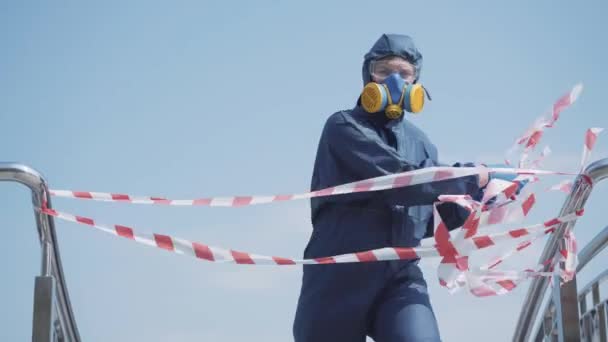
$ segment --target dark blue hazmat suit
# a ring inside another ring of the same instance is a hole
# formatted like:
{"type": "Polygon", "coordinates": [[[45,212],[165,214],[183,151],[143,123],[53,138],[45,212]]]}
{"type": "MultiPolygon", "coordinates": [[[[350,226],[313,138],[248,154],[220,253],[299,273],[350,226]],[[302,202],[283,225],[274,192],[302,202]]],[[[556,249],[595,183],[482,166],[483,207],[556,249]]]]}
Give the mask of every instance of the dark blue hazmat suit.
{"type": "MultiPolygon", "coordinates": [[[[417,260],[304,266],[302,285],[293,328],[295,342],[363,342],[368,335],[378,342],[439,341],[440,337],[435,317],[430,303],[426,284],[417,260]]],[[[418,246],[422,238],[432,236],[432,205],[440,194],[469,194],[478,199],[480,192],[477,175],[383,191],[338,195],[311,199],[313,231],[304,253],[304,258],[316,258],[386,247],[409,247],[418,246]]],[[[405,119],[388,120],[383,113],[374,114],[366,113],[358,104],[352,109],[335,113],[328,118],[320,139],[312,179],[311,190],[317,190],[354,181],[433,166],[440,166],[436,148],[422,131],[405,119]]],[[[383,35],[365,57],[363,72],[364,83],[371,81],[367,66],[372,59],[393,55],[405,57],[415,65],[419,75],[422,58],[407,35],[383,35]]],[[[449,203],[441,207],[440,214],[450,228],[461,226],[466,217],[466,211],[455,204],[449,203]]]]}

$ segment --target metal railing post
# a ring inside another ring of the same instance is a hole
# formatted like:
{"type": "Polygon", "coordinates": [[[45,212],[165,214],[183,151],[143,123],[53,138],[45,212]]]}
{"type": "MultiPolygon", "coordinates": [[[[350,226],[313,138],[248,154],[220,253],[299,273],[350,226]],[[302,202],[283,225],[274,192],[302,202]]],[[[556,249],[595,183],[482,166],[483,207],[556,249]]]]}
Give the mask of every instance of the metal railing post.
{"type": "Polygon", "coordinates": [[[598,325],[600,340],[602,342],[606,342],[606,317],[605,313],[604,304],[600,303],[601,299],[600,294],[599,283],[595,283],[592,287],[592,302],[594,307],[596,308],[599,321],[599,325],[598,325]]]}
{"type": "Polygon", "coordinates": [[[55,281],[53,277],[49,276],[38,276],[35,281],[33,315],[32,342],[43,341],[54,341],[54,336],[56,316],[54,312],[55,304],[55,281]]]}
{"type": "Polygon", "coordinates": [[[578,302],[577,293],[576,278],[574,278],[570,281],[561,285],[560,286],[561,278],[556,275],[553,279],[553,301],[555,308],[555,318],[557,337],[559,342],[576,341],[580,339],[581,334],[579,322],[578,302]]]}
{"type": "Polygon", "coordinates": [[[59,340],[73,342],[79,342],[80,338],[68,294],[65,278],[62,267],[58,246],[53,218],[36,209],[43,207],[44,202],[50,209],[51,203],[47,183],[39,172],[25,165],[14,163],[0,162],[0,181],[9,181],[21,183],[29,188],[32,193],[32,200],[37,228],[41,245],[42,256],[41,265],[41,276],[37,277],[34,295],[34,307],[32,337],[33,342],[45,342],[56,341],[58,336],[62,336],[59,340]]]}

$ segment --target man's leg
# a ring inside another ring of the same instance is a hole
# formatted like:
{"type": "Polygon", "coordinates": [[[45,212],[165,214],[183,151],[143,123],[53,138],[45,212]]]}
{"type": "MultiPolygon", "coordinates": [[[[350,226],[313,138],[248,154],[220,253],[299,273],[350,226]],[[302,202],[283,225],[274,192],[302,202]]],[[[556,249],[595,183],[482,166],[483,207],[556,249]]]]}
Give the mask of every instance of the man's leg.
{"type": "Polygon", "coordinates": [[[397,275],[391,281],[375,307],[375,313],[372,336],[376,342],[433,342],[440,341],[440,336],[435,316],[430,303],[426,283],[418,266],[412,263],[401,269],[397,275]]]}
{"type": "Polygon", "coordinates": [[[377,279],[383,270],[381,263],[372,264],[354,264],[316,265],[304,266],[304,274],[302,287],[293,327],[294,338],[296,342],[365,342],[368,323],[369,309],[381,284],[377,279]]]}

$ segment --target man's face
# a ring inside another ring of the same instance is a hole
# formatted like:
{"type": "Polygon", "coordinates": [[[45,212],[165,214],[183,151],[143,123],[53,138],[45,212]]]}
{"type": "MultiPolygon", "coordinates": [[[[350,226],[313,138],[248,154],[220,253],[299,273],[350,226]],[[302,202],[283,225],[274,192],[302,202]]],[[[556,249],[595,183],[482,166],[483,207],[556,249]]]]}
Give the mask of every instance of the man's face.
{"type": "Polygon", "coordinates": [[[379,83],[383,82],[386,77],[393,73],[398,73],[408,83],[413,83],[416,78],[416,74],[415,67],[409,62],[403,58],[398,56],[391,56],[370,62],[370,72],[372,81],[379,83]]]}

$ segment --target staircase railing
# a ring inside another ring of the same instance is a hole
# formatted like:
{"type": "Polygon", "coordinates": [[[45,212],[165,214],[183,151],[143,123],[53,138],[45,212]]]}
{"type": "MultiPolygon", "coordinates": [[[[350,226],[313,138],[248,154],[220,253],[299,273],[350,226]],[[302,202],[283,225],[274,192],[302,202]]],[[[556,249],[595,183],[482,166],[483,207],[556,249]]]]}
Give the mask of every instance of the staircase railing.
{"type": "Polygon", "coordinates": [[[32,342],[49,342],[54,341],[79,342],[80,339],[76,323],[69,299],[67,287],[62,267],[53,218],[38,211],[45,202],[50,209],[51,205],[47,183],[40,173],[29,167],[21,164],[0,162],[0,181],[9,181],[21,183],[31,190],[35,218],[41,246],[41,274],[35,278],[32,342]]]}
{"type": "MultiPolygon", "coordinates": [[[[21,164],[0,162],[0,181],[14,181],[25,185],[31,189],[35,216],[42,250],[41,275],[35,279],[33,327],[32,341],[37,342],[63,341],[72,342],[79,342],[80,338],[69,298],[64,274],[62,268],[53,218],[42,213],[36,208],[41,208],[44,202],[50,208],[51,204],[47,183],[39,173],[31,168],[21,164]]],[[[575,341],[581,339],[581,331],[579,325],[579,299],[575,279],[559,287],[559,279],[552,280],[558,285],[553,287],[552,301],[548,306],[536,338],[543,339],[543,331],[549,328],[557,341],[575,341]]],[[[560,216],[573,212],[583,207],[595,184],[608,176],[608,159],[602,159],[588,166],[583,174],[575,180],[573,189],[561,209],[560,216]]],[[[526,295],[513,338],[514,341],[526,341],[530,336],[550,279],[542,277],[533,280],[526,295]]],[[[588,244],[579,255],[579,270],[608,244],[608,227],[588,244]]],[[[574,226],[575,222],[561,223],[549,240],[540,258],[541,262],[552,258],[557,252],[559,243],[563,237],[565,230],[574,226]]],[[[581,292],[583,299],[589,291],[593,292],[594,304],[599,305],[599,282],[608,277],[608,272],[605,272],[581,292]]]]}
{"type": "MultiPolygon", "coordinates": [[[[547,314],[543,316],[542,327],[551,331],[557,341],[578,341],[581,337],[581,331],[579,325],[578,296],[575,278],[560,287],[558,278],[553,278],[554,285],[552,289],[551,303],[547,307],[547,314]]],[[[573,187],[560,212],[560,216],[568,214],[583,208],[595,184],[608,177],[608,157],[597,161],[588,166],[582,174],[576,178],[573,187]]],[[[512,341],[527,341],[532,334],[532,331],[550,279],[543,277],[532,280],[524,301],[512,341]]],[[[541,255],[539,262],[543,262],[555,256],[565,231],[573,227],[576,221],[559,224],[554,234],[552,234],[541,255]]],[[[589,254],[579,253],[580,263],[578,267],[580,269],[603,248],[601,232],[583,251],[589,254]],[[583,257],[589,258],[583,261],[583,257]]]]}

